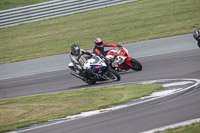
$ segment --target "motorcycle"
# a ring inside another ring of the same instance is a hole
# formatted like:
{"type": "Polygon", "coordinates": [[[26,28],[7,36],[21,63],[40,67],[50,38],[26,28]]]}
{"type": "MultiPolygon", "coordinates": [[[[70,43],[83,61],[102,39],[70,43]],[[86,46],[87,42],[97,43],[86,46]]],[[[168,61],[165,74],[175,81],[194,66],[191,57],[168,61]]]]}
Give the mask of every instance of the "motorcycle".
{"type": "Polygon", "coordinates": [[[127,70],[131,69],[137,71],[141,71],[142,69],[142,64],[140,62],[133,58],[128,56],[128,50],[126,48],[122,47],[116,47],[112,49],[113,50],[108,51],[105,57],[110,60],[111,63],[110,64],[112,68],[119,71],[122,70],[127,70]]]}
{"type": "Polygon", "coordinates": [[[86,83],[92,85],[96,83],[96,81],[105,81],[110,79],[115,81],[119,81],[121,77],[120,76],[115,70],[108,66],[108,64],[106,58],[102,56],[98,56],[93,54],[83,65],[84,66],[80,65],[84,71],[82,75],[78,74],[77,73],[75,69],[76,68],[69,67],[72,71],[71,70],[70,74],[76,77],[81,79],[82,80],[86,83]]]}

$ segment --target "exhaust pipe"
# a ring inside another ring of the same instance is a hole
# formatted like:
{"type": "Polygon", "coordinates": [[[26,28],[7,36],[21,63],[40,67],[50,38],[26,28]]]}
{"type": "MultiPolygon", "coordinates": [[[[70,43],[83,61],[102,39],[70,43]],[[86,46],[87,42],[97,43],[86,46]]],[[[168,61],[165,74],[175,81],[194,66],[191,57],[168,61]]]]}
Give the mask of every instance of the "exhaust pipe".
{"type": "Polygon", "coordinates": [[[70,72],[70,74],[74,76],[83,80],[84,80],[84,77],[81,76],[73,72],[70,72]]]}

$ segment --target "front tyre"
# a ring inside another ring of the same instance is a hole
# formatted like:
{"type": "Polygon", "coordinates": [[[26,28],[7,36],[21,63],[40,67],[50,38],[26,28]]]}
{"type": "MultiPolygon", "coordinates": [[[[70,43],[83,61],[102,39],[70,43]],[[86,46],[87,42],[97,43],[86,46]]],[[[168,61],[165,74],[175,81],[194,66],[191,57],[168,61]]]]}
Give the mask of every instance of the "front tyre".
{"type": "Polygon", "coordinates": [[[108,78],[115,81],[119,81],[121,78],[119,74],[113,69],[108,69],[107,74],[106,74],[108,78]]]}
{"type": "Polygon", "coordinates": [[[132,65],[131,69],[137,71],[141,71],[142,70],[142,66],[140,62],[135,59],[132,58],[130,61],[131,66],[132,65]]]}
{"type": "Polygon", "coordinates": [[[88,79],[83,80],[84,82],[90,85],[92,85],[96,84],[96,80],[88,79]]]}

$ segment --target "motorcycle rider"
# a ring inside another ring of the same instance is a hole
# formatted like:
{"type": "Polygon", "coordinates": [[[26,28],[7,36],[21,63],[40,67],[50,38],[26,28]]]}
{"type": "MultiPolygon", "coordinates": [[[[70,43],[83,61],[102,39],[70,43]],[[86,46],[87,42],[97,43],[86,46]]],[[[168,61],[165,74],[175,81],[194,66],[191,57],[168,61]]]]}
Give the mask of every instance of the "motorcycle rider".
{"type": "Polygon", "coordinates": [[[104,41],[100,38],[95,38],[94,41],[95,47],[93,49],[93,53],[95,53],[97,55],[101,55],[105,56],[108,51],[104,51],[104,47],[123,47],[121,45],[110,43],[102,42],[104,41]]]}
{"type": "MultiPolygon", "coordinates": [[[[106,56],[106,55],[109,50],[108,51],[104,51],[104,47],[123,47],[121,45],[110,43],[102,42],[104,41],[100,38],[95,38],[94,40],[95,46],[93,50],[93,54],[94,53],[97,55],[101,55],[106,56]]],[[[108,63],[111,67],[119,61],[115,60],[115,58],[111,59],[106,58],[108,61],[108,63]]],[[[117,71],[122,71],[118,68],[116,68],[117,71]]]]}
{"type": "Polygon", "coordinates": [[[77,74],[82,75],[86,74],[85,73],[85,67],[84,69],[83,65],[86,61],[86,60],[90,58],[88,57],[92,55],[88,52],[82,49],[81,50],[78,44],[74,44],[71,46],[71,50],[69,56],[70,54],[70,58],[72,62],[73,63],[69,63],[68,67],[77,72],[77,74]]]}
{"type": "Polygon", "coordinates": [[[200,49],[200,30],[196,30],[193,32],[193,37],[199,42],[197,43],[200,49]]]}

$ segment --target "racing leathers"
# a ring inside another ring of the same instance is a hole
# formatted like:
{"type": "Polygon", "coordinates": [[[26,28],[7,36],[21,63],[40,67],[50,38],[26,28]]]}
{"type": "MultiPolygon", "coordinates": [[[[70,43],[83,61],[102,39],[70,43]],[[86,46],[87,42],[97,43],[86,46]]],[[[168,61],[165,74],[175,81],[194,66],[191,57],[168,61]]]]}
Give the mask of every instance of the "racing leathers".
{"type": "Polygon", "coordinates": [[[71,63],[67,66],[69,67],[73,70],[77,72],[79,74],[83,74],[84,72],[84,68],[85,70],[84,66],[83,66],[86,61],[89,57],[89,55],[92,55],[90,53],[85,51],[86,50],[80,49],[80,54],[79,55],[75,55],[69,54],[70,56],[70,60],[71,58],[72,63],[71,63]]]}
{"type": "Polygon", "coordinates": [[[195,30],[193,33],[193,37],[197,40],[197,44],[200,49],[200,30],[195,30]]]}
{"type": "Polygon", "coordinates": [[[104,51],[104,47],[121,47],[123,46],[111,43],[107,43],[103,42],[103,45],[95,45],[94,50],[93,48],[93,53],[95,53],[97,55],[101,55],[105,56],[108,51],[104,51]]]}

